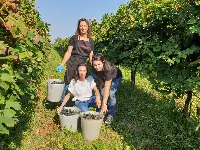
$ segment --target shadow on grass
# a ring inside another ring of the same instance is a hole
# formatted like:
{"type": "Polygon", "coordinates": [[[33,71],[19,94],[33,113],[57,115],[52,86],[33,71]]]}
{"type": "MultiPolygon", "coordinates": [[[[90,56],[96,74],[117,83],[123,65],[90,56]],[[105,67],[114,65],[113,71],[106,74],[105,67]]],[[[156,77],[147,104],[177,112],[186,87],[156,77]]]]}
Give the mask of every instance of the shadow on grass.
{"type": "Polygon", "coordinates": [[[154,150],[159,149],[188,149],[200,149],[200,132],[195,132],[195,128],[197,125],[197,121],[193,118],[184,118],[181,112],[175,105],[175,104],[170,102],[169,100],[159,99],[155,97],[150,93],[144,91],[137,86],[133,89],[130,82],[124,81],[117,93],[117,110],[113,125],[111,127],[117,132],[123,136],[125,141],[124,146],[128,145],[131,146],[131,149],[150,149],[154,150]]]}
{"type": "MultiPolygon", "coordinates": [[[[56,110],[56,108],[60,106],[62,104],[61,100],[60,102],[53,102],[46,100],[45,101],[44,99],[43,104],[46,109],[52,110],[56,110]]],[[[65,105],[64,107],[73,107],[75,104],[75,102],[70,99],[65,105]]]]}
{"type": "Polygon", "coordinates": [[[32,101],[31,98],[25,95],[26,96],[21,97],[21,106],[23,106],[22,109],[22,114],[21,114],[17,116],[21,116],[18,118],[19,122],[13,127],[15,128],[10,128],[10,132],[9,135],[1,135],[0,138],[0,150],[13,150],[17,148],[15,147],[20,147],[21,145],[22,138],[25,130],[26,132],[29,128],[29,124],[28,124],[31,119],[32,115],[34,112],[35,102],[32,101]]]}

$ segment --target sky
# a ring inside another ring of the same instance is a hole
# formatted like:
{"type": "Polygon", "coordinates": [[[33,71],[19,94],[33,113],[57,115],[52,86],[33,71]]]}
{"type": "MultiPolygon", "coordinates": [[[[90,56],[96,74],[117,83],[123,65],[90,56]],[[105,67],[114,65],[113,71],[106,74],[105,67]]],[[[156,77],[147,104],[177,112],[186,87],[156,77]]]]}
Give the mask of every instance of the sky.
{"type": "Polygon", "coordinates": [[[102,16],[106,13],[116,13],[117,10],[121,4],[125,4],[130,0],[36,0],[36,4],[35,8],[39,11],[41,19],[45,22],[51,24],[50,29],[51,41],[54,42],[54,40],[58,37],[63,38],[63,39],[73,35],[75,32],[77,25],[78,20],[81,18],[92,19],[96,19],[99,23],[101,20],[102,16]]]}

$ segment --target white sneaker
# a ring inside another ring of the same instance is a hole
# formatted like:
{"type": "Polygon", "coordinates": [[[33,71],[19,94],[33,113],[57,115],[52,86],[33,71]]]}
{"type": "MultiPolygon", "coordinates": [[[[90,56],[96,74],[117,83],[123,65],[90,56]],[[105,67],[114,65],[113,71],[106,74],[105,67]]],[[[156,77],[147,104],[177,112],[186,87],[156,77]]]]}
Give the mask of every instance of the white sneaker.
{"type": "Polygon", "coordinates": [[[112,124],[113,120],[113,116],[109,115],[108,114],[107,120],[106,118],[105,124],[110,125],[112,124]]]}

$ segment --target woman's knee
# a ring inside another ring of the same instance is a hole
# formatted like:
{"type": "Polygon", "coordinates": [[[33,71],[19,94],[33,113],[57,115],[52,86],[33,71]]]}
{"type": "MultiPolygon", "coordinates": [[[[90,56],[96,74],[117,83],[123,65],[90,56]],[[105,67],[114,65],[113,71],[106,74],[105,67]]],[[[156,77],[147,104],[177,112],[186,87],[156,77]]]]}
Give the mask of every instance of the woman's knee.
{"type": "Polygon", "coordinates": [[[77,107],[79,108],[81,112],[85,112],[89,111],[89,108],[85,106],[81,106],[83,107],[77,107]]]}
{"type": "Polygon", "coordinates": [[[116,104],[116,99],[114,94],[112,97],[109,97],[108,105],[111,106],[115,106],[116,104]]]}
{"type": "Polygon", "coordinates": [[[76,106],[77,107],[79,108],[81,112],[85,112],[89,111],[89,110],[88,106],[83,103],[77,103],[76,106]]]}

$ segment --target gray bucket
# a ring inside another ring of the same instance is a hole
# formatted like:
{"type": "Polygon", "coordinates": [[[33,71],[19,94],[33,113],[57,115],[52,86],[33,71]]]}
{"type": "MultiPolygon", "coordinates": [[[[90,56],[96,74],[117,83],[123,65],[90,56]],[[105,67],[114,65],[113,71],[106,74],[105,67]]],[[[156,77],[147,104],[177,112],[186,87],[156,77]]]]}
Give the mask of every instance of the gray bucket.
{"type": "Polygon", "coordinates": [[[79,113],[79,114],[73,115],[71,116],[61,115],[60,112],[58,113],[61,127],[62,131],[63,130],[65,126],[68,130],[69,130],[73,132],[76,132],[77,131],[78,121],[80,116],[80,109],[76,107],[64,107],[64,109],[69,109],[74,110],[79,113]]]}
{"type": "Polygon", "coordinates": [[[48,83],[47,81],[48,87],[48,97],[47,99],[52,102],[59,102],[61,99],[61,95],[62,97],[63,90],[65,86],[64,82],[63,80],[55,79],[48,79],[48,83]],[[55,82],[59,82],[63,84],[54,84],[54,80],[55,82]]]}
{"type": "Polygon", "coordinates": [[[82,117],[82,116],[84,113],[87,114],[93,114],[95,115],[100,113],[98,112],[93,111],[90,111],[86,112],[82,112],[81,115],[81,126],[84,139],[90,141],[95,140],[99,138],[101,126],[103,122],[103,118],[98,120],[92,120],[94,119],[89,120],[82,117]]]}

